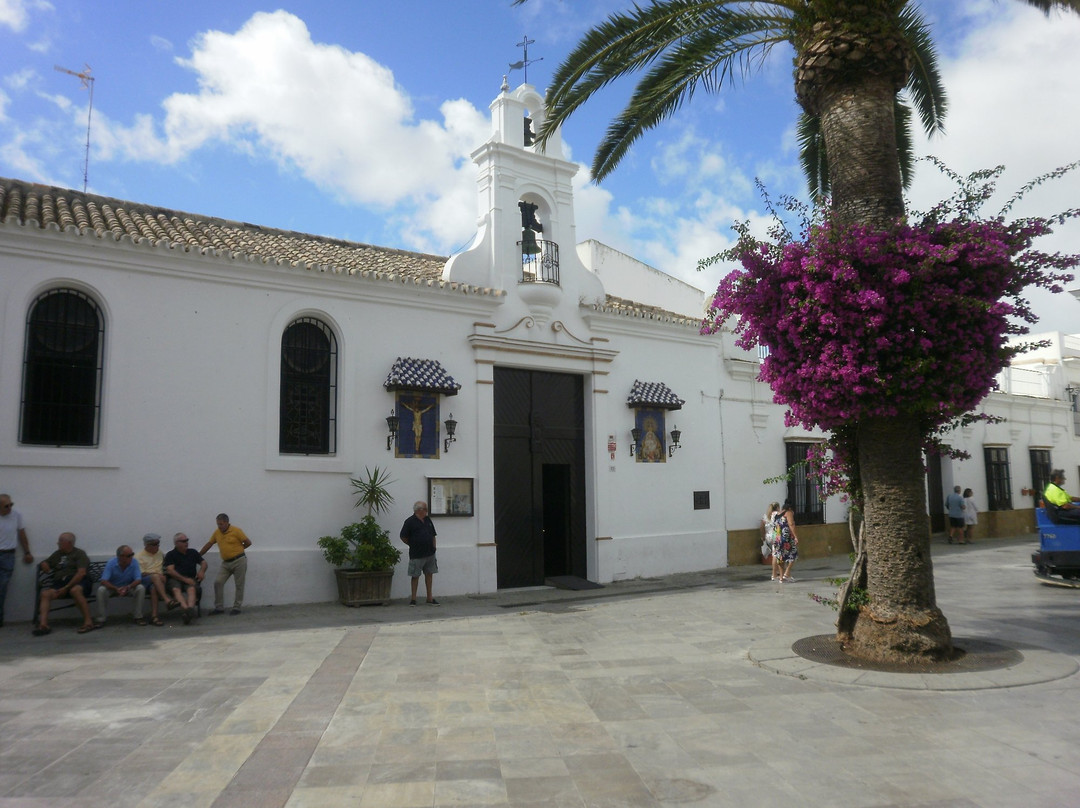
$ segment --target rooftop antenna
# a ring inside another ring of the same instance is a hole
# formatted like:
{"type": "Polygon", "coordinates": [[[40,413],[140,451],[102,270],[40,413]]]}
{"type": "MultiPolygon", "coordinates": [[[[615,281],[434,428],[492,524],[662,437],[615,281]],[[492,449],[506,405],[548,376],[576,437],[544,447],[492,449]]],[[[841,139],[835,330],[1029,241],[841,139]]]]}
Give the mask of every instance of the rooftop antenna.
{"type": "Polygon", "coordinates": [[[55,70],[80,78],[82,89],[89,89],[89,98],[87,131],[84,164],[83,191],[86,192],[88,183],[88,171],[93,95],[95,78],[91,74],[91,66],[84,64],[84,69],[80,72],[67,69],[54,64],[55,70]]]}
{"type": "Polygon", "coordinates": [[[524,49],[523,56],[523,60],[510,64],[509,69],[511,72],[516,69],[523,69],[523,80],[526,85],[528,83],[527,72],[528,65],[535,62],[542,61],[543,57],[529,61],[528,54],[528,46],[535,43],[535,40],[529,38],[525,35],[522,42],[516,44],[524,49]]]}

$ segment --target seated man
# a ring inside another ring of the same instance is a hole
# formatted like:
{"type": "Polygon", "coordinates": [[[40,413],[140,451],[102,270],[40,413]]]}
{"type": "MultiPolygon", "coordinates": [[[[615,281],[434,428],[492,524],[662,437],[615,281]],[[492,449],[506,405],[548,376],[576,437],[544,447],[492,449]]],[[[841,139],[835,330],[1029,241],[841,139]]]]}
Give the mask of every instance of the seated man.
{"type": "Polygon", "coordinates": [[[96,595],[97,613],[96,623],[98,627],[105,625],[110,597],[134,597],[133,617],[136,624],[146,626],[146,621],[143,615],[143,607],[146,590],[142,583],[142,574],[138,562],[134,560],[134,552],[130,546],[122,545],[117,548],[116,555],[107,562],[97,589],[96,595]]]}
{"type": "Polygon", "coordinates": [[[39,622],[32,632],[36,637],[50,634],[49,615],[52,601],[59,598],[72,598],[82,615],[84,624],[77,631],[81,634],[92,631],[95,627],[91,619],[91,615],[83,583],[89,569],[89,559],[85,552],[75,547],[76,537],[72,532],[63,532],[57,540],[58,550],[40,564],[40,570],[53,573],[53,584],[51,588],[42,589],[39,605],[39,622]]]}
{"type": "Polygon", "coordinates": [[[1067,493],[1063,487],[1065,476],[1064,470],[1056,469],[1051,472],[1051,481],[1047,486],[1043,496],[1047,516],[1056,524],[1080,524],[1080,508],[1075,504],[1078,500],[1067,493]]]}
{"type": "Polygon", "coordinates": [[[154,533],[149,533],[143,536],[143,549],[136,554],[135,559],[138,563],[142,573],[142,584],[150,594],[151,615],[149,621],[151,625],[162,627],[163,623],[159,615],[159,603],[165,603],[168,609],[176,608],[180,604],[175,600],[170,598],[167,594],[163,560],[165,555],[160,552],[160,545],[161,537],[154,533]]]}
{"type": "Polygon", "coordinates": [[[170,579],[171,591],[182,607],[183,622],[188,625],[196,614],[197,592],[198,584],[204,579],[207,563],[199,552],[189,548],[189,539],[184,533],[177,533],[174,537],[174,549],[167,553],[164,560],[165,570],[170,579]]]}

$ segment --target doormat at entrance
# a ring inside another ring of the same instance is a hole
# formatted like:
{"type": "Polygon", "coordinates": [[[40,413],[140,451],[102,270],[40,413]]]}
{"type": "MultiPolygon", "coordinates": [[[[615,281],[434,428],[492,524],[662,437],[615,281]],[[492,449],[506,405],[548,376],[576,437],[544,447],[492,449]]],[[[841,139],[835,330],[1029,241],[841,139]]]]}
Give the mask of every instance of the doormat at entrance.
{"type": "Polygon", "coordinates": [[[545,584],[551,586],[562,589],[578,591],[604,588],[603,585],[598,584],[576,576],[554,576],[545,579],[545,584]]]}

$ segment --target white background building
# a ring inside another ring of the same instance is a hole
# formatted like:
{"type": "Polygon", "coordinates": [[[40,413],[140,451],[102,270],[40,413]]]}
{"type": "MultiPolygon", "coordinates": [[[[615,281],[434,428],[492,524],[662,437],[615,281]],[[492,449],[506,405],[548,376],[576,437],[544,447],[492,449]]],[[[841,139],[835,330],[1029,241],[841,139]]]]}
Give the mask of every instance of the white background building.
{"type": "MultiPolygon", "coordinates": [[[[526,141],[544,119],[540,94],[526,84],[492,102],[492,136],[473,153],[478,175],[478,234],[470,248],[448,259],[280,231],[11,180],[0,180],[0,483],[24,514],[36,558],[45,559],[64,529],[95,559],[148,533],[187,532],[199,547],[223,510],[252,538],[247,605],[326,601],[335,597],[334,576],[314,543],[363,515],[353,509],[349,478],[375,465],[390,470],[397,510],[380,522],[395,536],[415,501],[452,488],[451,509],[471,509],[471,515],[432,513],[439,533],[437,594],[480,593],[569,575],[601,582],[755,561],[760,513],[791,490],[811,525],[801,528],[804,555],[847,551],[845,505],[817,502],[812,485],[763,485],[819,436],[787,428],[769,389],[756,380],[758,357],[736,348],[731,334],[699,335],[706,294],[593,241],[575,247],[572,177],[577,167],[563,158],[558,135],[542,150],[526,141]],[[458,386],[453,396],[413,379],[385,385],[397,362],[410,373],[442,369],[458,386]],[[34,381],[57,356],[72,358],[62,400],[34,381]],[[401,416],[401,430],[389,452],[386,415],[401,416]],[[429,404],[416,437],[409,414],[429,404]],[[51,309],[67,311],[64,323],[46,322],[51,309]],[[77,429],[54,405],[76,410],[77,429]],[[452,412],[457,441],[444,443],[452,412]],[[630,429],[645,427],[636,444],[630,429]]],[[[1067,384],[1075,346],[1057,337],[1059,351],[1013,377],[983,405],[1008,423],[966,428],[955,440],[973,460],[940,465],[936,487],[971,486],[986,511],[988,457],[1001,478],[1000,454],[983,450],[1006,448],[1010,513],[987,520],[989,528],[1013,533],[1027,526],[1031,465],[1050,451],[1053,465],[1075,468],[1080,456],[1067,384]]],[[[19,563],[7,603],[8,620],[28,619],[33,609],[33,572],[19,563]]],[[[408,593],[404,558],[393,581],[395,598],[408,593]]]]}

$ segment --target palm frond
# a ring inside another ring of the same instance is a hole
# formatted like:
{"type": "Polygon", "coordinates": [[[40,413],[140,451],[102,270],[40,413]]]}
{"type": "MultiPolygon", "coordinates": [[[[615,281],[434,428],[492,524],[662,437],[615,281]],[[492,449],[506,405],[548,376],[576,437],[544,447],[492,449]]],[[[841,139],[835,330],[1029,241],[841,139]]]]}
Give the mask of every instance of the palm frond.
{"type": "Polygon", "coordinates": [[[1048,14],[1054,9],[1069,10],[1080,13],[1080,0],[1022,0],[1027,4],[1048,14]]]}
{"type": "Polygon", "coordinates": [[[899,14],[899,24],[912,50],[914,61],[914,67],[907,86],[912,102],[918,112],[924,131],[929,135],[944,133],[944,120],[947,110],[947,100],[938,65],[936,52],[929,28],[917,10],[908,5],[899,14]]]}
{"type": "Polygon", "coordinates": [[[809,193],[815,205],[820,204],[830,191],[828,161],[821,129],[821,121],[819,116],[801,112],[797,122],[796,138],[799,144],[799,158],[803,173],[807,181],[809,193]]]}
{"type": "Polygon", "coordinates": [[[639,137],[672,114],[693,95],[698,86],[714,93],[737,73],[746,76],[775,45],[788,41],[791,23],[785,3],[774,3],[779,13],[770,15],[725,7],[734,3],[712,0],[667,0],[623,14],[616,14],[587,34],[555,72],[546,98],[547,116],[539,136],[544,139],[600,89],[618,78],[649,68],[634,90],[623,111],[609,127],[593,161],[593,176],[598,182],[611,173],[639,137]]]}
{"type": "MultiPolygon", "coordinates": [[[[629,149],[644,133],[675,113],[683,104],[691,100],[698,86],[713,93],[725,84],[740,67],[738,52],[719,52],[713,37],[708,35],[698,38],[689,38],[662,59],[642,78],[623,111],[615,118],[598,147],[592,165],[593,176],[600,181],[614,170],[629,149]]],[[[764,37],[745,47],[767,49],[779,41],[764,37]]]]}
{"type": "Polygon", "coordinates": [[[894,114],[895,136],[902,186],[905,191],[909,189],[914,177],[914,168],[915,160],[913,152],[912,133],[912,111],[910,106],[898,96],[894,100],[894,114]]]}

